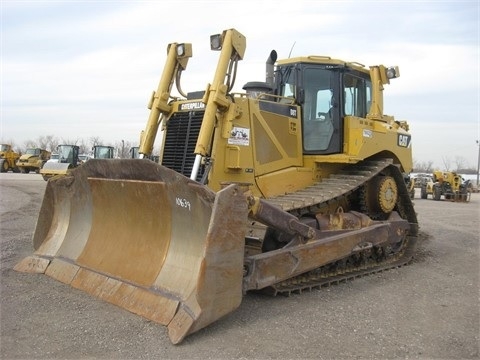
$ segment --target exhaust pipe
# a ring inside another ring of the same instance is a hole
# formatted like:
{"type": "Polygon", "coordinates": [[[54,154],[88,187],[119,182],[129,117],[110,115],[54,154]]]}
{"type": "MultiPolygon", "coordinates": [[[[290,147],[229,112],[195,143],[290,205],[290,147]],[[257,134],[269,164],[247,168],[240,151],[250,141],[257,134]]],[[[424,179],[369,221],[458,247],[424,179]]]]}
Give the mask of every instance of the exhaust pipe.
{"type": "Polygon", "coordinates": [[[266,65],[266,83],[272,87],[273,89],[274,87],[274,65],[277,59],[277,52],[274,50],[272,50],[267,60],[266,65]]]}

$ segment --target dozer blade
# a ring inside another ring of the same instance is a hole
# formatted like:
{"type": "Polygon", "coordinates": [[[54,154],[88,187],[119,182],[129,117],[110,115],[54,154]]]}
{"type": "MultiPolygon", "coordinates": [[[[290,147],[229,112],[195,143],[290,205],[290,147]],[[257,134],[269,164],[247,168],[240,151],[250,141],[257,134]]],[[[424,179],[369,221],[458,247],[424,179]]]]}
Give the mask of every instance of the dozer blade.
{"type": "Polygon", "coordinates": [[[204,327],[237,308],[241,304],[245,230],[247,222],[247,206],[244,195],[237,186],[231,185],[217,193],[175,172],[148,160],[133,159],[125,160],[100,160],[92,159],[65,176],[49,179],[33,239],[35,252],[16,265],[15,270],[45,274],[151,320],[167,326],[170,339],[176,345],[186,336],[204,327]]]}

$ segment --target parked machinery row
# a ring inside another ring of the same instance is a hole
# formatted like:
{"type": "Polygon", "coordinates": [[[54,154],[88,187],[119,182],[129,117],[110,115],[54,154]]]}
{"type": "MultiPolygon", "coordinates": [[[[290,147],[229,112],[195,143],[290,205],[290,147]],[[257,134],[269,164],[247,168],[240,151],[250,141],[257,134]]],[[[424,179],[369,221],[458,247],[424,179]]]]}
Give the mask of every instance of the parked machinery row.
{"type": "MultiPolygon", "coordinates": [[[[79,152],[79,146],[64,144],[57,147],[57,152],[59,156],[57,161],[53,162],[46,162],[40,172],[46,181],[50,178],[57,175],[66,175],[70,170],[75,168],[87,161],[87,159],[81,160],[79,152]]],[[[114,148],[111,146],[95,145],[92,149],[94,159],[114,159],[114,148]]]]}
{"type": "Polygon", "coordinates": [[[423,174],[416,177],[414,181],[416,187],[420,188],[420,195],[421,199],[427,199],[430,194],[432,199],[437,201],[441,200],[442,196],[446,200],[460,202],[466,202],[470,201],[471,192],[473,191],[473,185],[470,180],[464,178],[455,172],[449,172],[435,171],[431,174],[423,174]]]}

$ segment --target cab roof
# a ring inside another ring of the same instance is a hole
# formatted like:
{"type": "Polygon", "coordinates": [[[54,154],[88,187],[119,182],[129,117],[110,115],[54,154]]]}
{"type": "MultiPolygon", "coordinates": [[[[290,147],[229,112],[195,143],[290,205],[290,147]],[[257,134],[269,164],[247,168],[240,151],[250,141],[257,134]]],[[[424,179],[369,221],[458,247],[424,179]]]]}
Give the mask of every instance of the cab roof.
{"type": "Polygon", "coordinates": [[[360,63],[356,62],[347,62],[343,60],[338,59],[334,59],[328,56],[316,55],[311,55],[307,56],[297,57],[292,58],[284,59],[277,60],[276,65],[285,65],[299,63],[322,64],[328,64],[347,67],[356,70],[367,73],[369,72],[369,69],[364,65],[360,63]]]}

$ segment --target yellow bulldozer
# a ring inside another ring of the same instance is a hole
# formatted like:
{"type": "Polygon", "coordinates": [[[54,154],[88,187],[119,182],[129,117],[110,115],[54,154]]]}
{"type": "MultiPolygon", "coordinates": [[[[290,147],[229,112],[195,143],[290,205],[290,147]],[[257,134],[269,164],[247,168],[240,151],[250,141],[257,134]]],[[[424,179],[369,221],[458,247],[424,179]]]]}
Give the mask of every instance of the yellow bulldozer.
{"type": "Polygon", "coordinates": [[[233,92],[238,62],[244,58],[246,38],[234,28],[210,37],[211,50],[219,51],[218,64],[211,83],[202,91],[184,93],[180,85],[181,76],[192,53],[192,43],[169,43],[167,57],[157,90],[153,92],[149,105],[150,113],[141,141],[139,159],[90,160],[64,176],[53,178],[48,182],[33,239],[35,252],[16,265],[18,271],[42,273],[168,327],[169,337],[174,344],[235,310],[249,291],[260,291],[273,295],[304,291],[408,263],[414,254],[418,225],[405,180],[412,167],[411,135],[406,121],[399,121],[383,113],[383,87],[399,75],[399,67],[369,66],[322,56],[308,56],[277,60],[277,52],[271,51],[267,59],[265,80],[246,83],[241,92],[233,92]],[[163,129],[162,150],[158,164],[144,159],[150,156],[159,128],[163,129]],[[174,83],[179,95],[172,94],[174,83]]]}
{"type": "Polygon", "coordinates": [[[30,148],[22,155],[21,155],[16,164],[21,173],[28,173],[32,171],[36,172],[38,174],[44,165],[51,157],[51,152],[44,149],[38,148],[30,148]]]}

